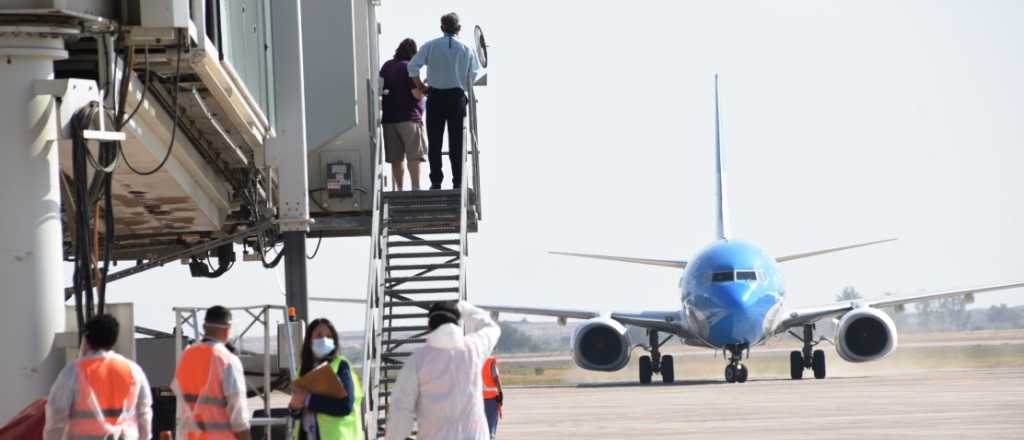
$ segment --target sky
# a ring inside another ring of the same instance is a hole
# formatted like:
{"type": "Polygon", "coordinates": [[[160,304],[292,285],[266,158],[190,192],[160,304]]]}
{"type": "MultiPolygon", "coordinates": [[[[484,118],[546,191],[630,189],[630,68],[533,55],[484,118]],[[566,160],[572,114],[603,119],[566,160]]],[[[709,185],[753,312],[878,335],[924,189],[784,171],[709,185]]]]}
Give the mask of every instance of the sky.
{"type": "MultiPolygon", "coordinates": [[[[679,308],[678,270],[553,256],[547,251],[558,250],[686,260],[714,240],[713,75],[720,74],[722,123],[732,235],[779,255],[891,237],[897,242],[782,264],[790,306],[828,303],[846,286],[854,286],[866,297],[1024,280],[1024,206],[1024,176],[1018,170],[1024,155],[1024,3],[1013,1],[654,1],[623,9],[624,2],[540,1],[384,0],[379,12],[382,60],[388,59],[402,37],[422,42],[439,35],[439,17],[450,10],[460,13],[467,42],[475,25],[483,27],[490,47],[489,85],[478,91],[483,215],[479,232],[471,237],[468,279],[469,299],[476,303],[634,311],[679,308]]],[[[172,306],[224,304],[283,304],[283,274],[249,262],[214,280],[189,278],[187,267],[175,264],[110,284],[109,302],[135,302],[136,324],[169,330],[173,323],[172,306]]],[[[327,239],[309,266],[310,296],[364,298],[366,293],[368,242],[366,238],[327,239]]],[[[363,328],[362,306],[311,303],[312,315],[330,317],[343,331],[363,328]]],[[[976,306],[1024,303],[1024,289],[978,295],[976,306]]]]}

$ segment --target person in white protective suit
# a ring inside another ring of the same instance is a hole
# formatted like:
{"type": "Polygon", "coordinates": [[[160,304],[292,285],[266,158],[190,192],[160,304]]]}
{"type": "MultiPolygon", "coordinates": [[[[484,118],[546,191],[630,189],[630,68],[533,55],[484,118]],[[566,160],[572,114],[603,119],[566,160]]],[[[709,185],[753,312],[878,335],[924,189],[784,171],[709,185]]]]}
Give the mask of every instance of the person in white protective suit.
{"type": "Polygon", "coordinates": [[[62,370],[50,391],[46,405],[46,417],[43,434],[43,440],[107,439],[132,440],[149,440],[151,435],[152,401],[149,383],[141,368],[135,363],[112,351],[119,332],[119,324],[114,317],[105,314],[92,317],[83,327],[84,338],[78,359],[62,370]]]}
{"type": "Polygon", "coordinates": [[[461,300],[456,305],[450,302],[436,303],[430,308],[428,325],[430,330],[425,345],[419,348],[410,356],[401,369],[388,409],[386,431],[386,440],[403,440],[413,432],[414,422],[418,423],[417,440],[489,440],[490,436],[482,398],[483,383],[480,372],[485,360],[491,353],[501,334],[500,327],[492,320],[487,312],[461,300]],[[460,317],[466,329],[459,326],[460,317]]]}

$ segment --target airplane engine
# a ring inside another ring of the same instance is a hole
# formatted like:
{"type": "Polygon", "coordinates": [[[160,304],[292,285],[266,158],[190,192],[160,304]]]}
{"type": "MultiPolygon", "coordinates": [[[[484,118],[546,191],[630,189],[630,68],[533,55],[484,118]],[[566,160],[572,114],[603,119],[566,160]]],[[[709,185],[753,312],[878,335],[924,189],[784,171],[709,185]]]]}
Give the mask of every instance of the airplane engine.
{"type": "Polygon", "coordinates": [[[893,351],[897,345],[897,329],[891,318],[885,313],[877,309],[864,307],[855,309],[842,316],[838,323],[835,341],[837,351],[841,358],[849,362],[866,362],[883,358],[893,351]]]}
{"type": "Polygon", "coordinates": [[[628,364],[632,347],[626,328],[618,322],[608,318],[601,317],[591,319],[578,326],[574,334],[572,344],[574,362],[580,367],[588,370],[603,371],[618,371],[628,364]]]}

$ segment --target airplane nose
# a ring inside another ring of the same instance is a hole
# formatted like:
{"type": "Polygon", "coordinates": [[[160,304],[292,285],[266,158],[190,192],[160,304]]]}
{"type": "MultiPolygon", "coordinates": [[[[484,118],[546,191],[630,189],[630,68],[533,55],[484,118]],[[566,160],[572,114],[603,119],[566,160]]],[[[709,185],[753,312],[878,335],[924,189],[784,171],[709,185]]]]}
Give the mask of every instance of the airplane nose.
{"type": "Polygon", "coordinates": [[[714,344],[719,346],[749,344],[759,341],[763,335],[763,316],[756,309],[755,304],[754,285],[747,283],[723,283],[715,287],[713,295],[718,307],[718,312],[714,322],[709,322],[709,337],[714,344]]]}
{"type": "Polygon", "coordinates": [[[715,285],[713,293],[714,299],[722,308],[733,309],[740,308],[746,305],[751,301],[752,293],[754,288],[753,284],[738,282],[731,282],[715,285]]]}

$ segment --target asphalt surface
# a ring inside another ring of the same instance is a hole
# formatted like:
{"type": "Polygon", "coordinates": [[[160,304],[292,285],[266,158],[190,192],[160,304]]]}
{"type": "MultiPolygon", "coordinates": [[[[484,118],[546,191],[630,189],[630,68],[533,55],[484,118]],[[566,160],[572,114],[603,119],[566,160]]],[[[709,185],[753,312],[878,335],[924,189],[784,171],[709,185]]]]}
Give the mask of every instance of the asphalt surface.
{"type": "Polygon", "coordinates": [[[634,383],[613,383],[566,386],[507,388],[503,418],[499,426],[498,439],[667,439],[690,438],[727,439],[782,439],[805,438],[826,439],[949,438],[1024,439],[1024,368],[922,371],[902,374],[830,378],[822,380],[753,379],[743,384],[727,384],[722,381],[681,381],[671,385],[659,384],[642,386],[634,383]]]}

